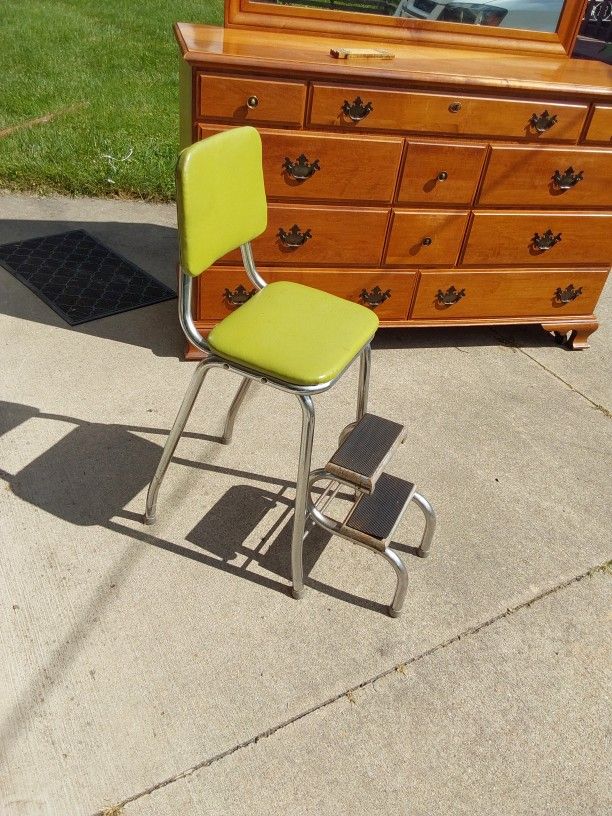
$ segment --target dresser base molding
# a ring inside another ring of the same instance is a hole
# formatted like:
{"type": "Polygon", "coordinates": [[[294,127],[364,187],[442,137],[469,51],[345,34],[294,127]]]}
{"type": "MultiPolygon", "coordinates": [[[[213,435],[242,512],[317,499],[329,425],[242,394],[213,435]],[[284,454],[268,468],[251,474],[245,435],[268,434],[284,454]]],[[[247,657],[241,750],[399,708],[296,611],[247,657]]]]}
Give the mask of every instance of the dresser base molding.
{"type": "MultiPolygon", "coordinates": [[[[540,325],[548,333],[552,334],[557,342],[572,350],[581,350],[589,347],[588,338],[600,327],[594,315],[583,315],[572,317],[568,317],[561,321],[557,318],[543,317],[534,317],[498,319],[494,321],[487,319],[425,320],[387,320],[380,326],[380,330],[391,328],[447,328],[528,325],[540,325]]],[[[187,343],[185,359],[189,361],[201,360],[204,356],[201,351],[187,343]]],[[[206,336],[219,321],[196,321],[195,325],[202,335],[206,336]]]]}

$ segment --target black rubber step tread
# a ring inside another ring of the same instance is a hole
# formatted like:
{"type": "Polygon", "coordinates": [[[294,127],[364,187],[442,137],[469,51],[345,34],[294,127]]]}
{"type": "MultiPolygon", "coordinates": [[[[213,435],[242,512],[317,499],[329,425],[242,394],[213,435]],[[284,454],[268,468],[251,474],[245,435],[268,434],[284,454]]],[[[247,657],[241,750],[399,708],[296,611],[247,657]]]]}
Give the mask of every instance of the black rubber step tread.
{"type": "Polygon", "coordinates": [[[379,478],[373,494],[361,496],[345,522],[344,526],[349,534],[353,531],[360,533],[383,545],[393,533],[415,491],[415,485],[398,477],[383,473],[379,478]]]}
{"type": "Polygon", "coordinates": [[[371,493],[385,464],[391,456],[395,448],[403,440],[405,433],[404,425],[372,414],[366,413],[334,454],[324,469],[331,474],[347,480],[371,493]]]}

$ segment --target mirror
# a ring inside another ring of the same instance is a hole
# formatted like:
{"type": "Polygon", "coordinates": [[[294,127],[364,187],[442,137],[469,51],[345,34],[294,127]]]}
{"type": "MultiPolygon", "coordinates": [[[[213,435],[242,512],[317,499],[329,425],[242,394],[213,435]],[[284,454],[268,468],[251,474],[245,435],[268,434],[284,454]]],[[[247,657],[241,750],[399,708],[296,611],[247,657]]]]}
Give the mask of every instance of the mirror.
{"type": "Polygon", "coordinates": [[[352,12],[419,21],[447,23],[455,23],[538,32],[556,32],[565,0],[480,0],[473,2],[466,0],[260,0],[260,2],[277,6],[311,8],[319,11],[352,12]]]}
{"type": "Polygon", "coordinates": [[[359,38],[372,42],[377,40],[410,44],[481,48],[518,54],[523,53],[561,55],[571,55],[587,0],[225,0],[225,23],[227,27],[256,28],[274,31],[329,35],[337,39],[359,38]]]}

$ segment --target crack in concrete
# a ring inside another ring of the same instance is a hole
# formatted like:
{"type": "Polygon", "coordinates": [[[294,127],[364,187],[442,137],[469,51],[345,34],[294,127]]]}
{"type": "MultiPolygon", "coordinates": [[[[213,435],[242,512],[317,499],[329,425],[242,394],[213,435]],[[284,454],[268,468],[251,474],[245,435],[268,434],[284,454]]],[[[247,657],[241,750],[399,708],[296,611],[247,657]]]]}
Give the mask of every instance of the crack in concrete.
{"type": "MultiPolygon", "coordinates": [[[[483,622],[470,627],[445,641],[362,682],[256,735],[177,774],[131,796],[112,806],[111,811],[120,813],[124,806],[208,767],[243,749],[256,744],[261,740],[269,737],[289,726],[339,701],[344,697],[353,702],[353,693],[397,672],[404,673],[406,667],[442,650],[466,637],[476,634],[497,622],[549,596],[565,589],[599,572],[612,573],[612,560],[595,566],[578,575],[571,578],[495,615],[483,622]]],[[[110,810],[106,808],[95,812],[92,816],[105,816],[110,810]]]]}
{"type": "Polygon", "coordinates": [[[612,418],[612,412],[604,406],[597,403],[581,391],[565,380],[555,372],[550,369],[534,357],[521,348],[517,349],[548,373],[558,380],[572,391],[586,400],[595,409],[601,412],[608,418],[612,418]]]}
{"type": "Polygon", "coordinates": [[[599,411],[604,414],[607,418],[612,418],[612,412],[604,406],[597,403],[588,396],[538,360],[530,354],[524,349],[517,345],[513,340],[493,331],[493,335],[505,346],[513,350],[523,354],[549,374],[559,381],[573,392],[585,399],[594,409],[599,411]]]}

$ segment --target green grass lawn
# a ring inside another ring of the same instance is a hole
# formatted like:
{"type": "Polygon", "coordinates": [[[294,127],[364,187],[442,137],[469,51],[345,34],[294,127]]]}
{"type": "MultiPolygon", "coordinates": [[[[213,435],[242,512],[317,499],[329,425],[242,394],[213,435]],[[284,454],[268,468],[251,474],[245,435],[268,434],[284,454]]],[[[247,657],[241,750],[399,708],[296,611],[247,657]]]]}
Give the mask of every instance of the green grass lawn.
{"type": "Polygon", "coordinates": [[[222,24],[224,0],[47,0],[1,0],[0,99],[0,188],[94,196],[123,196],[165,201],[173,197],[175,159],[178,147],[178,49],[171,29],[174,21],[222,24]],[[26,127],[18,127],[31,120],[51,115],[47,122],[26,127]]]}

